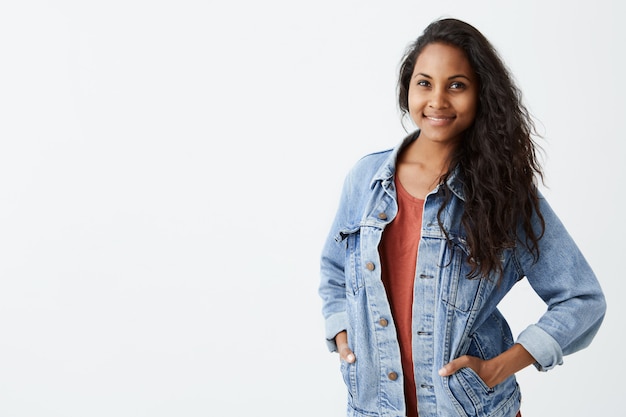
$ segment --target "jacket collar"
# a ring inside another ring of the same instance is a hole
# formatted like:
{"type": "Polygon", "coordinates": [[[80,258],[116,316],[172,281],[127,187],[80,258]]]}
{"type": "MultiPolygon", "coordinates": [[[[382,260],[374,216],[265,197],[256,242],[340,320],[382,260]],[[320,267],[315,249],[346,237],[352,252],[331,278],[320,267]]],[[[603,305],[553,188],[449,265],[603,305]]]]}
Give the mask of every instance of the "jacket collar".
{"type": "MultiPolygon", "coordinates": [[[[379,181],[386,190],[393,182],[396,168],[396,163],[398,155],[404,148],[418,138],[419,134],[419,129],[405,137],[401,143],[394,148],[386,151],[390,153],[373,177],[369,187],[373,188],[379,181]]],[[[465,202],[464,187],[459,166],[456,166],[453,170],[446,183],[448,187],[457,197],[465,202]]],[[[441,183],[435,188],[434,192],[437,192],[441,186],[441,183]]]]}

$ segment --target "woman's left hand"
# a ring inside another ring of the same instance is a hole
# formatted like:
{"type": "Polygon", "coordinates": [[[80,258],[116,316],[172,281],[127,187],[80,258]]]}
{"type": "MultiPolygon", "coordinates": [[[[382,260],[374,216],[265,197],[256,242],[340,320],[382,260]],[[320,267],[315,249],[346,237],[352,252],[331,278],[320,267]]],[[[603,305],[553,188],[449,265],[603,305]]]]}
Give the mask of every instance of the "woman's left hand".
{"type": "Polygon", "coordinates": [[[479,358],[467,355],[465,355],[455,359],[442,367],[439,371],[439,376],[449,376],[455,373],[462,368],[471,368],[488,387],[492,388],[507,378],[499,378],[498,375],[497,369],[494,369],[490,360],[483,360],[479,358]]]}
{"type": "Polygon", "coordinates": [[[439,376],[449,376],[455,373],[462,368],[468,367],[474,371],[488,387],[492,388],[506,379],[518,371],[535,362],[535,360],[525,348],[519,344],[514,344],[510,349],[491,359],[485,360],[473,356],[465,355],[455,359],[442,367],[439,371],[439,376]]]}

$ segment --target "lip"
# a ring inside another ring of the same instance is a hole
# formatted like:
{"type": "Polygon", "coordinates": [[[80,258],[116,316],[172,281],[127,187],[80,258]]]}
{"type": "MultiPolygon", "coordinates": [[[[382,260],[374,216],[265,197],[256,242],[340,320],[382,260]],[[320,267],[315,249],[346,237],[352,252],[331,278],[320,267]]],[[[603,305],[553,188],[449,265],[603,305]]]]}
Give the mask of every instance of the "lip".
{"type": "Polygon", "coordinates": [[[424,118],[428,120],[431,124],[436,125],[445,125],[449,123],[455,119],[455,116],[447,115],[434,115],[430,114],[432,115],[424,115],[424,118]]]}
{"type": "Polygon", "coordinates": [[[438,114],[427,114],[429,115],[424,114],[424,118],[425,117],[432,120],[448,120],[453,119],[456,117],[454,115],[438,114]]]}

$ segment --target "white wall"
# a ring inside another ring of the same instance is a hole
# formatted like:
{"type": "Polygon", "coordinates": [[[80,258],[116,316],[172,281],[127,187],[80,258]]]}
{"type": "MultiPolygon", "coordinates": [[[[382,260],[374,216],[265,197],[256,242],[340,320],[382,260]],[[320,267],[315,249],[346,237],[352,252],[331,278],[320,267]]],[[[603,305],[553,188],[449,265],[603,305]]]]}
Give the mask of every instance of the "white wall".
{"type": "MultiPolygon", "coordinates": [[[[622,350],[625,284],[621,276],[622,239],[626,232],[619,208],[624,188],[624,144],[620,121],[625,115],[624,51],[623,2],[598,0],[588,7],[528,0],[515,5],[497,1],[328,1],[304,2],[272,0],[231,2],[119,0],[97,1],[57,1],[2,2],[0,19],[0,417],[275,416],[342,416],[345,396],[335,356],[326,352],[317,289],[319,252],[335,208],[343,175],[361,154],[394,146],[404,135],[395,106],[396,69],[405,46],[433,19],[447,14],[473,23],[495,44],[517,78],[530,110],[541,123],[549,199],[597,272],[609,300],[607,320],[591,347],[566,359],[565,365],[543,375],[529,368],[520,373],[524,416],[614,415],[621,407],[622,350]]],[[[502,306],[516,332],[537,319],[543,306],[527,287],[521,284],[502,306]]]]}

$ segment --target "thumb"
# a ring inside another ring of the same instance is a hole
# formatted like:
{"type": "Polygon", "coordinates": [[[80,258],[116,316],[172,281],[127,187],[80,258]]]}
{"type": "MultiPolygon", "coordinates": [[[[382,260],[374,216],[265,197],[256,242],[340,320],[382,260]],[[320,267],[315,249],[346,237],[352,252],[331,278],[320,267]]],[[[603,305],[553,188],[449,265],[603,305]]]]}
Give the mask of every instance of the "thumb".
{"type": "Polygon", "coordinates": [[[340,356],[341,359],[349,363],[354,363],[356,359],[355,355],[346,343],[338,348],[340,356]]]}
{"type": "Polygon", "coordinates": [[[460,369],[466,366],[464,358],[466,357],[462,356],[450,362],[442,367],[438,372],[440,376],[449,376],[455,373],[460,369]]]}

